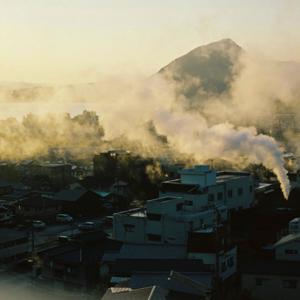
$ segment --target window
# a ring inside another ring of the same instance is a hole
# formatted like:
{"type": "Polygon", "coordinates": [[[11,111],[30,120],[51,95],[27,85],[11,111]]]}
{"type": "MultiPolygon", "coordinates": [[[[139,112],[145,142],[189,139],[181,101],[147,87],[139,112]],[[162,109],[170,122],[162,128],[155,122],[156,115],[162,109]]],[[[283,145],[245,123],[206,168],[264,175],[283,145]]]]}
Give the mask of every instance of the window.
{"type": "Polygon", "coordinates": [[[285,254],[298,254],[298,251],[294,249],[286,249],[285,252],[285,254]]]}
{"type": "Polygon", "coordinates": [[[148,234],[147,236],[149,241],[153,241],[160,242],[161,240],[161,235],[153,234],[148,234]]]}
{"type": "Polygon", "coordinates": [[[239,188],[238,191],[238,195],[241,196],[243,195],[243,188],[239,188]]]}
{"type": "Polygon", "coordinates": [[[161,215],[159,214],[152,213],[148,213],[147,216],[149,220],[154,221],[160,221],[161,219],[161,215]]]}
{"type": "Polygon", "coordinates": [[[123,225],[124,227],[125,232],[134,232],[135,225],[131,224],[125,224],[123,225]]]}
{"type": "Polygon", "coordinates": [[[209,194],[208,197],[208,201],[210,202],[214,202],[214,194],[209,194]]]}
{"type": "Polygon", "coordinates": [[[221,272],[225,272],[227,270],[226,263],[227,262],[222,262],[221,268],[221,272]]]}
{"type": "Polygon", "coordinates": [[[269,279],[263,278],[256,278],[255,280],[256,286],[261,286],[265,284],[268,280],[269,279]]]}
{"type": "Polygon", "coordinates": [[[282,283],[283,288],[296,289],[297,287],[297,280],[283,280],[282,283]]]}
{"type": "Polygon", "coordinates": [[[228,190],[228,192],[227,193],[229,198],[232,198],[233,196],[233,191],[232,190],[228,190]]]}
{"type": "Polygon", "coordinates": [[[229,259],[227,261],[227,266],[230,268],[234,266],[234,258],[233,257],[229,257],[229,259]]]}
{"type": "Polygon", "coordinates": [[[178,203],[176,206],[176,211],[178,211],[182,210],[183,206],[183,203],[178,203]]]}
{"type": "Polygon", "coordinates": [[[254,186],[250,185],[249,190],[250,193],[254,192],[253,191],[253,187],[254,186]]]}
{"type": "Polygon", "coordinates": [[[223,198],[223,193],[222,192],[218,192],[217,197],[218,200],[222,200],[223,198]]]}

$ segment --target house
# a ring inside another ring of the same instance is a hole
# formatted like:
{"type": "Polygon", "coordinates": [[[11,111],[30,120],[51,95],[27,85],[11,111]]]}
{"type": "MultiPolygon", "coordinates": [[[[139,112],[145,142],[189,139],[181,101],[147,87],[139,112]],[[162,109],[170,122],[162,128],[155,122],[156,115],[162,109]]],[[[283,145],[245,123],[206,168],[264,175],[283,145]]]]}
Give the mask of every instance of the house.
{"type": "Polygon", "coordinates": [[[273,256],[268,260],[257,260],[245,265],[241,267],[242,277],[242,289],[250,292],[255,299],[272,299],[276,300],[283,299],[299,299],[300,291],[300,237],[299,222],[300,218],[295,218],[289,222],[289,233],[278,240],[272,247],[273,256]]]}
{"type": "Polygon", "coordinates": [[[105,203],[110,201],[109,193],[93,190],[81,189],[77,189],[69,190],[71,189],[66,189],[58,192],[53,195],[52,200],[60,203],[64,211],[74,215],[95,216],[102,214],[106,210],[105,203]]]}
{"type": "Polygon", "coordinates": [[[181,273],[172,271],[168,273],[142,272],[134,272],[127,284],[130,288],[135,289],[147,287],[153,285],[159,286],[168,291],[168,299],[210,299],[213,283],[213,278],[212,274],[208,273],[195,272],[193,273],[181,273]]]}
{"type": "Polygon", "coordinates": [[[125,300],[160,300],[171,299],[168,297],[167,299],[167,296],[168,292],[157,286],[151,286],[146,288],[134,289],[129,288],[117,287],[109,288],[101,299],[104,300],[112,300],[116,299],[116,300],[120,299],[125,300]]]}
{"type": "Polygon", "coordinates": [[[277,300],[294,300],[299,299],[300,291],[300,262],[271,260],[272,261],[260,260],[254,260],[250,263],[245,265],[241,268],[241,282],[242,290],[246,292],[258,300],[270,299],[277,300]]]}
{"type": "Polygon", "coordinates": [[[23,218],[40,219],[44,219],[54,217],[58,213],[62,212],[62,205],[59,201],[54,201],[47,195],[40,192],[31,192],[28,196],[24,198],[21,202],[17,204],[16,209],[16,216],[23,218]]]}

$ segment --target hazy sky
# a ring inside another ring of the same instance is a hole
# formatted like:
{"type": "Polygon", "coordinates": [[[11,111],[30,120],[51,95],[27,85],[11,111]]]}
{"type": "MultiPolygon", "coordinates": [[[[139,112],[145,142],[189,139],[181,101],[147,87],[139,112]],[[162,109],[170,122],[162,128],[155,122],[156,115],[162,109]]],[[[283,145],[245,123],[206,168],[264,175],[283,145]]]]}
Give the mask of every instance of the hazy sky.
{"type": "Polygon", "coordinates": [[[95,81],[102,76],[116,74],[151,74],[175,58],[200,45],[223,38],[231,38],[247,50],[280,60],[300,60],[300,0],[294,0],[168,0],[153,0],[149,1],[135,0],[0,0],[0,68],[0,81],[49,82],[63,83],[95,81]]]}

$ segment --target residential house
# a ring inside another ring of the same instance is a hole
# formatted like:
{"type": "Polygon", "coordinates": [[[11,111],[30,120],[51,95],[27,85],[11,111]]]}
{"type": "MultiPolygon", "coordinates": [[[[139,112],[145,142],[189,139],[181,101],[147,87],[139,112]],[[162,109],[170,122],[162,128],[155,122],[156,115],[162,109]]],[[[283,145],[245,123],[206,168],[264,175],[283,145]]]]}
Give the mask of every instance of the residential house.
{"type": "Polygon", "coordinates": [[[53,201],[57,201],[61,204],[64,211],[69,213],[73,215],[94,216],[100,215],[106,211],[106,207],[105,203],[110,202],[110,193],[94,190],[89,190],[82,188],[84,189],[77,189],[69,190],[71,189],[62,190],[54,194],[52,198],[53,201]]]}
{"type": "Polygon", "coordinates": [[[62,212],[62,204],[58,201],[54,201],[50,198],[48,194],[47,195],[40,192],[32,192],[18,204],[17,203],[16,210],[16,216],[23,218],[38,219],[45,219],[53,217],[58,213],[62,212]]]}

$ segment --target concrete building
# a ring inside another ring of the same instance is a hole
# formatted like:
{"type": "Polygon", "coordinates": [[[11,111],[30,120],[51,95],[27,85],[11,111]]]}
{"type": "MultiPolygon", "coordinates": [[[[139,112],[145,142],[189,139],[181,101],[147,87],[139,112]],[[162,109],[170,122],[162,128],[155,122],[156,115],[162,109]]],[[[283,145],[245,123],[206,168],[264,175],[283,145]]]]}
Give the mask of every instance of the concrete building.
{"type": "Polygon", "coordinates": [[[252,207],[253,199],[253,191],[252,178],[248,173],[236,172],[221,172],[217,173],[206,166],[197,166],[190,169],[183,169],[178,180],[167,181],[162,184],[159,198],[147,201],[145,207],[114,214],[114,238],[124,242],[140,244],[145,243],[155,243],[184,245],[187,242],[188,232],[200,230],[213,226],[216,222],[216,215],[220,214],[221,222],[227,221],[228,217],[227,210],[233,209],[235,210],[252,207]]]}
{"type": "Polygon", "coordinates": [[[253,180],[249,173],[228,171],[222,172],[217,172],[205,165],[201,165],[188,169],[182,169],[179,173],[181,178],[174,180],[163,182],[160,192],[160,196],[175,196],[183,197],[186,206],[190,206],[191,211],[197,210],[203,207],[214,205],[224,205],[230,210],[234,209],[234,210],[250,208],[253,204],[254,198],[253,180]]]}
{"type": "MultiPolygon", "coordinates": [[[[186,203],[183,197],[167,196],[147,201],[145,207],[140,209],[135,209],[113,214],[113,237],[117,240],[127,243],[144,244],[165,244],[186,245],[189,232],[213,226],[216,221],[216,209],[200,206],[197,210],[197,206],[192,211],[190,205],[186,203]]],[[[228,217],[226,206],[219,206],[218,210],[221,216],[221,221],[226,221],[228,217]]]]}

